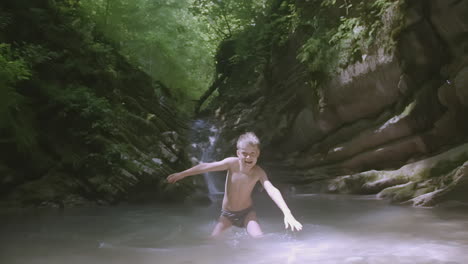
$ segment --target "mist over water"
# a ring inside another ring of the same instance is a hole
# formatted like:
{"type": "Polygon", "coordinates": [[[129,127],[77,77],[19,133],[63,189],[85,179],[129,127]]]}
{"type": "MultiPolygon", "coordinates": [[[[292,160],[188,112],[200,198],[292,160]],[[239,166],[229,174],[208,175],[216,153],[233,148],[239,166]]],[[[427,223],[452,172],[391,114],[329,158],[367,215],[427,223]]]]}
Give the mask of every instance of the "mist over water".
{"type": "Polygon", "coordinates": [[[373,264],[386,263],[431,264],[466,263],[468,256],[468,213],[466,208],[415,208],[389,205],[386,201],[376,200],[369,196],[317,195],[295,195],[286,199],[296,217],[305,225],[303,231],[294,233],[284,230],[282,215],[265,193],[257,193],[254,198],[255,206],[265,237],[260,239],[252,239],[241,228],[230,228],[220,239],[213,240],[208,238],[219,214],[220,206],[219,196],[210,207],[197,207],[182,205],[121,206],[108,208],[88,208],[66,209],[62,211],[47,209],[1,211],[0,216],[1,231],[0,244],[1,263],[45,263],[49,264],[102,263],[178,263],[182,264],[233,263],[298,263],[366,263],[373,264]]]}

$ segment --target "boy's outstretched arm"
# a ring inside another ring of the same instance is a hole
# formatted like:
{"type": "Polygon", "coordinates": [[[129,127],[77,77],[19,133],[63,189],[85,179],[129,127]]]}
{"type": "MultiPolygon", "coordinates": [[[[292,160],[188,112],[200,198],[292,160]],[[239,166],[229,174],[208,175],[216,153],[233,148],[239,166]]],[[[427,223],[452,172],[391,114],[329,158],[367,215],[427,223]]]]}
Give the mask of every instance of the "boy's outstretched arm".
{"type": "Polygon", "coordinates": [[[211,171],[219,171],[228,170],[230,162],[237,159],[238,158],[227,158],[225,159],[220,161],[208,163],[201,163],[189,169],[185,170],[184,171],[172,174],[167,177],[167,181],[170,183],[174,183],[188,176],[190,176],[200,174],[211,171]]]}
{"type": "Polygon", "coordinates": [[[280,191],[270,182],[265,172],[262,170],[261,172],[260,181],[270,197],[274,201],[284,214],[284,220],[285,228],[287,229],[290,227],[292,231],[296,230],[298,231],[302,230],[302,224],[295,219],[283,198],[280,191]]]}

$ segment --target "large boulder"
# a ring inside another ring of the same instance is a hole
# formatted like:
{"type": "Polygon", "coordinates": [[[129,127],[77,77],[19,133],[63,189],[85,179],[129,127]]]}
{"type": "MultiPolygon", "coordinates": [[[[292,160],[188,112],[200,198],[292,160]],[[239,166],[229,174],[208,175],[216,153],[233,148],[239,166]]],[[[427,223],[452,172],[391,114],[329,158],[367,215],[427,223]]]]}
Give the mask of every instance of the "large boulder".
{"type": "Polygon", "coordinates": [[[449,150],[436,156],[408,164],[396,170],[382,171],[376,171],[374,170],[351,175],[341,176],[329,182],[328,191],[333,192],[361,194],[377,194],[377,197],[390,200],[399,203],[411,203],[416,206],[431,206],[449,200],[468,201],[468,197],[465,191],[468,185],[467,175],[468,169],[468,144],[465,144],[449,150]]]}

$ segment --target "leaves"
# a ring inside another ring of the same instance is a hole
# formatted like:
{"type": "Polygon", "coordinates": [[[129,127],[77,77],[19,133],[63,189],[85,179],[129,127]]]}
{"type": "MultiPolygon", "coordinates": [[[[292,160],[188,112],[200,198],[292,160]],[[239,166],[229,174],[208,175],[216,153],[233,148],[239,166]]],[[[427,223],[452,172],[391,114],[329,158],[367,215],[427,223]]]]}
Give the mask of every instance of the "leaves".
{"type": "Polygon", "coordinates": [[[118,0],[114,1],[106,0],[82,0],[82,7],[96,24],[96,29],[104,32],[106,37],[118,43],[120,52],[134,64],[139,66],[155,79],[160,81],[170,88],[173,96],[184,103],[198,98],[209,85],[213,77],[214,67],[213,58],[217,43],[210,41],[212,33],[207,30],[205,25],[194,16],[191,7],[191,1],[187,0],[170,1],[166,0],[136,0],[132,1],[126,0],[118,0]]]}
{"type": "Polygon", "coordinates": [[[16,146],[17,150],[25,152],[35,145],[35,136],[36,132],[31,128],[30,112],[26,103],[26,98],[17,92],[16,84],[31,77],[31,73],[26,62],[15,54],[10,45],[4,44],[0,44],[0,129],[5,132],[0,134],[0,143],[10,142],[16,146]]]}
{"type": "MultiPolygon", "coordinates": [[[[392,5],[399,2],[398,0],[355,1],[347,0],[339,1],[333,0],[326,0],[321,3],[322,10],[315,15],[312,23],[302,22],[304,24],[314,25],[315,32],[312,35],[301,48],[297,58],[302,62],[307,64],[312,72],[316,72],[320,71],[327,75],[331,74],[339,69],[363,59],[365,53],[366,55],[376,42],[378,38],[389,38],[390,34],[384,35],[382,28],[382,16],[392,5]],[[338,23],[328,23],[327,18],[337,10],[341,10],[342,15],[338,23]]],[[[392,43],[390,40],[384,41],[382,39],[378,42],[388,43],[392,43]]]]}

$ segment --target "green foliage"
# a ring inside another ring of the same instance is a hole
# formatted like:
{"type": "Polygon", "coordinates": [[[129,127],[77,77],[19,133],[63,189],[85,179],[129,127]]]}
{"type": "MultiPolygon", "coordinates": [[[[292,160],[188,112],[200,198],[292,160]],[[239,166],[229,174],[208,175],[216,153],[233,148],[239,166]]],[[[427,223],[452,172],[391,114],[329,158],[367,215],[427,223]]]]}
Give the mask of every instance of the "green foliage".
{"type": "Polygon", "coordinates": [[[321,28],[317,28],[317,29],[313,34],[300,49],[297,57],[300,62],[307,63],[310,73],[319,73],[324,72],[326,73],[333,72],[337,65],[338,55],[337,57],[338,50],[336,46],[330,45],[329,41],[333,36],[331,31],[326,31],[321,28]]]}
{"type": "Polygon", "coordinates": [[[218,42],[230,38],[236,34],[241,32],[248,27],[255,25],[262,16],[265,16],[271,2],[266,0],[226,0],[222,1],[214,0],[194,0],[192,4],[191,10],[198,18],[202,22],[207,25],[211,32],[215,32],[217,34],[211,36],[218,42]]]}
{"type": "Polygon", "coordinates": [[[2,29],[4,28],[11,23],[11,18],[10,14],[4,12],[3,13],[1,9],[0,11],[0,29],[2,29]]]}
{"type": "MultiPolygon", "coordinates": [[[[35,1],[21,1],[7,0],[0,4],[9,14],[0,13],[1,40],[8,44],[0,44],[0,145],[2,149],[0,166],[11,170],[9,185],[0,184],[0,191],[18,190],[17,186],[33,181],[38,183],[26,188],[27,192],[47,186],[52,190],[57,190],[45,175],[58,173],[62,176],[58,180],[64,189],[57,194],[49,195],[39,193],[35,202],[46,199],[63,199],[67,192],[79,193],[90,199],[112,201],[123,198],[135,183],[146,177],[157,183],[166,175],[175,171],[172,167],[180,165],[179,161],[164,166],[164,170],[156,170],[156,165],[150,158],[162,156],[159,146],[160,134],[164,131],[180,131],[183,122],[169,99],[162,96],[168,89],[128,62],[127,58],[116,52],[127,43],[114,43],[98,31],[98,27],[82,9],[82,1],[75,0],[35,1]],[[145,167],[135,167],[131,177],[121,171],[131,171],[130,165],[136,162],[150,164],[145,167]]],[[[139,53],[145,55],[143,48],[139,53]]],[[[161,66],[155,61],[155,66],[161,66]]]]}
{"type": "Polygon", "coordinates": [[[71,117],[71,121],[77,119],[89,128],[86,132],[87,135],[95,133],[111,135],[114,127],[112,117],[114,112],[107,99],[96,96],[86,87],[75,86],[71,85],[62,91],[58,95],[56,99],[63,107],[58,115],[64,118],[71,117]]]}
{"type": "Polygon", "coordinates": [[[272,28],[276,31],[273,35],[272,41],[280,45],[284,45],[288,39],[291,34],[295,32],[297,28],[300,24],[300,14],[299,10],[296,5],[287,1],[282,1],[277,11],[271,15],[272,21],[270,22],[272,28]]]}
{"type": "MultiPolygon", "coordinates": [[[[190,109],[192,102],[200,97],[213,81],[215,73],[214,55],[221,42],[234,36],[255,25],[256,21],[263,17],[271,2],[266,0],[226,0],[222,1],[214,0],[156,0],[152,1],[142,0],[84,0],[80,2],[89,19],[96,22],[95,29],[104,32],[105,37],[116,42],[121,53],[135,65],[137,65],[155,79],[160,81],[170,88],[171,95],[180,101],[179,108],[190,109]]],[[[243,58],[250,55],[244,52],[243,58]]],[[[241,52],[249,50],[241,48],[241,52]]]]}
{"type": "Polygon", "coordinates": [[[31,77],[31,72],[24,59],[16,55],[8,44],[0,44],[0,130],[4,132],[0,134],[0,143],[7,143],[14,144],[18,150],[25,152],[33,147],[35,143],[35,131],[32,129],[30,117],[31,113],[28,108],[26,98],[19,93],[15,85],[31,77]]]}
{"type": "Polygon", "coordinates": [[[186,0],[175,1],[167,0],[157,0],[153,1],[139,0],[132,1],[124,0],[111,1],[107,0],[82,0],[81,4],[85,12],[96,25],[97,30],[103,32],[106,37],[117,43],[120,51],[123,55],[150,75],[155,79],[159,80],[171,89],[172,95],[183,103],[190,105],[190,101],[198,98],[209,85],[213,77],[214,65],[213,58],[217,43],[209,40],[213,37],[203,23],[194,17],[191,11],[192,1],[186,0]]]}
{"type": "Polygon", "coordinates": [[[398,0],[353,1],[349,0],[339,1],[335,0],[326,0],[321,3],[321,9],[316,13],[312,19],[302,18],[302,23],[313,27],[314,32],[310,38],[301,48],[297,58],[302,62],[307,64],[311,72],[321,71],[325,75],[330,75],[349,65],[358,61],[362,61],[365,57],[372,49],[376,50],[375,44],[378,43],[386,46],[387,51],[392,48],[393,39],[391,39],[389,29],[383,27],[383,22],[386,12],[395,5],[399,5],[402,1],[398,0]],[[337,13],[337,10],[342,14],[338,23],[331,23],[327,20],[333,12],[337,13]]]}

